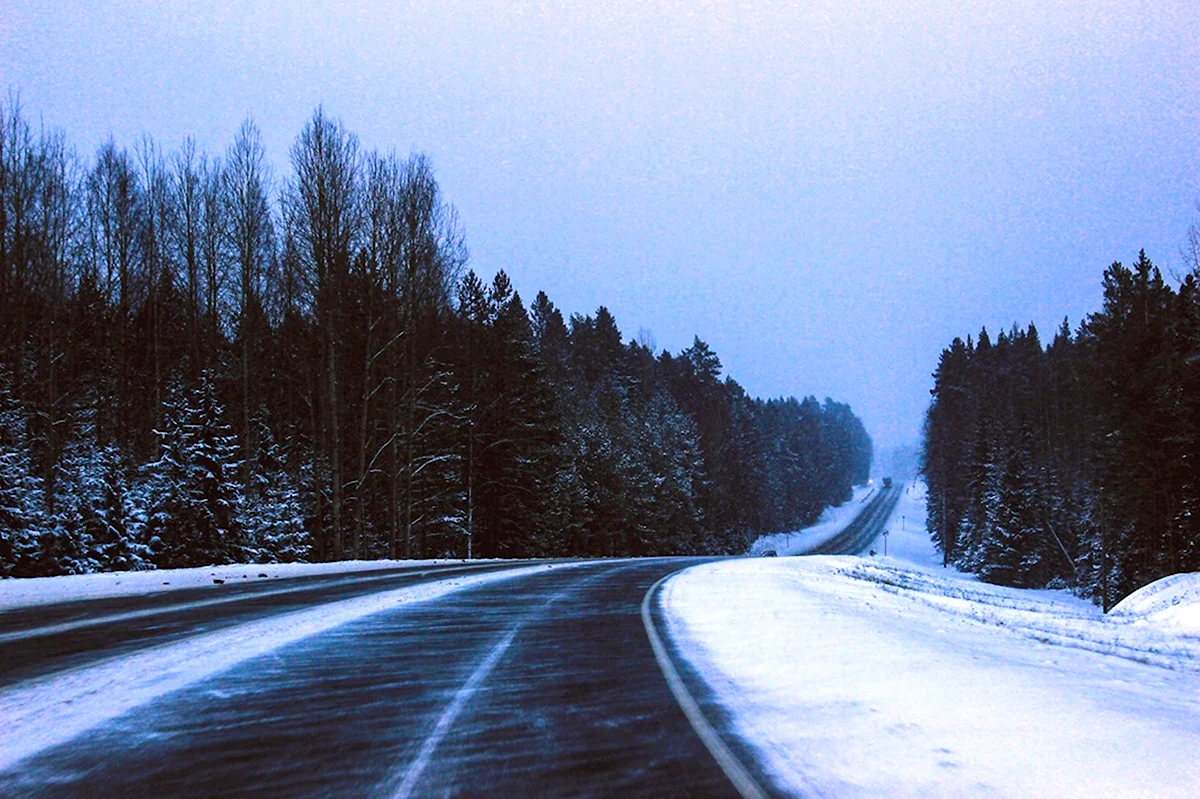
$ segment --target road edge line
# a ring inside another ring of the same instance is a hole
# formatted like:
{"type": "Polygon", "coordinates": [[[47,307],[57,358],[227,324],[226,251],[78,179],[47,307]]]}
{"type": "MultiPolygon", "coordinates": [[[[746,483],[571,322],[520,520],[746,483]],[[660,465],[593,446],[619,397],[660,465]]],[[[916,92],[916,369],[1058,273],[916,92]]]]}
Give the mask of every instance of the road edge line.
{"type": "Polygon", "coordinates": [[[694,730],[731,783],[744,799],[770,799],[768,794],[724,742],[708,721],[696,700],[692,697],[678,672],[654,623],[651,609],[653,598],[663,583],[676,574],[667,574],[655,582],[645,594],[641,606],[642,620],[655,657],[673,695],[694,730]]]}

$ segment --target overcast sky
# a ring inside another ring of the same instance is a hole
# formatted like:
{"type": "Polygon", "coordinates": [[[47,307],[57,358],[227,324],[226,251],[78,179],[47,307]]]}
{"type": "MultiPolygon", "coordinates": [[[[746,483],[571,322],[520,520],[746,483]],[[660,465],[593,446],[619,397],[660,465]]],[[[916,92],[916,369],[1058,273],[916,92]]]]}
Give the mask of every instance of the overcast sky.
{"type": "Polygon", "coordinates": [[[851,403],[881,447],[917,440],[938,353],[957,334],[1035,322],[1047,338],[1065,315],[1075,323],[1100,304],[1100,272],[1113,260],[1131,261],[1141,247],[1168,272],[1183,269],[1179,251],[1200,196],[1200,4],[1194,0],[1006,0],[994,2],[528,2],[61,2],[0,0],[0,86],[18,90],[28,113],[60,128],[87,155],[110,135],[130,146],[145,132],[170,149],[190,133],[208,151],[222,152],[247,114],[261,126],[273,162],[285,173],[289,144],[318,103],[371,147],[429,153],[446,196],[460,211],[477,273],[506,269],[528,303],[541,288],[568,314],[608,305],[628,338],[649,329],[660,348],[680,350],[698,334],[716,350],[728,372],[756,395],[828,396],[851,403]]]}

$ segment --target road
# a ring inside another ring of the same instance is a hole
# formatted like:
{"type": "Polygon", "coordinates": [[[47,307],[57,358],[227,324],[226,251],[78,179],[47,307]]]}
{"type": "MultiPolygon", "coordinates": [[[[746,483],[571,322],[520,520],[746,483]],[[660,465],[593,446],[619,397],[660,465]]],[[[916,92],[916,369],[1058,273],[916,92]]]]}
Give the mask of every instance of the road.
{"type": "Polygon", "coordinates": [[[0,688],[28,679],[196,635],[311,606],[412,585],[435,578],[500,571],[523,563],[518,561],[507,563],[427,565],[363,572],[293,578],[267,582],[164,591],[148,595],[95,599],[0,612],[0,645],[5,653],[0,663],[0,688]]]}
{"type": "Polygon", "coordinates": [[[825,542],[798,554],[807,555],[855,555],[864,553],[877,541],[884,531],[887,522],[899,501],[902,489],[898,487],[886,487],[879,490],[847,526],[840,532],[825,542]]]}
{"type": "MultiPolygon", "coordinates": [[[[704,685],[662,636],[652,589],[663,578],[705,558],[660,558],[538,565],[525,563],[450,564],[202,589],[64,605],[0,614],[0,708],[7,697],[127,663],[209,636],[232,636],[367,596],[523,568],[519,575],[466,587],[427,601],[379,610],[249,657],[169,692],[136,700],[138,674],[113,681],[118,711],[0,768],[0,797],[242,796],[763,796],[777,793],[704,685]]],[[[845,545],[858,544],[895,500],[883,494],[864,507],[859,531],[845,545]]],[[[44,714],[51,725],[66,706],[44,714]]]]}

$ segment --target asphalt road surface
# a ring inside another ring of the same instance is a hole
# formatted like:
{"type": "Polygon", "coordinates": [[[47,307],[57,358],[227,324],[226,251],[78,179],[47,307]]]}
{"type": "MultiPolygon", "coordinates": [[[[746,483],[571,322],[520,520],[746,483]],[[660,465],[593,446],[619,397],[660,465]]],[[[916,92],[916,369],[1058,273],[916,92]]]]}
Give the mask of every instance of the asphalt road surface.
{"type": "MultiPolygon", "coordinates": [[[[291,643],[143,704],[0,771],[1,797],[308,796],[419,797],[764,796],[777,793],[700,679],[674,653],[662,630],[652,589],[661,578],[705,559],[661,558],[583,563],[545,569],[462,590],[426,602],[384,610],[291,643]]],[[[0,689],[20,689],[90,665],[112,662],[193,636],[375,592],[529,565],[525,562],[407,567],[365,574],[312,577],[59,605],[0,614],[0,689]]],[[[847,530],[842,547],[857,547],[885,521],[899,494],[897,490],[876,496],[847,530]]]]}
{"type": "MultiPolygon", "coordinates": [[[[513,561],[502,563],[427,565],[380,570],[164,591],[146,595],[80,601],[0,612],[0,688],[25,680],[202,633],[321,604],[458,575],[493,572],[525,565],[530,562],[513,561]]],[[[249,565],[246,574],[256,580],[258,566],[249,565]]]]}
{"type": "Polygon", "coordinates": [[[886,523],[899,501],[902,489],[898,486],[882,488],[865,504],[863,508],[843,530],[825,542],[815,546],[800,554],[805,555],[839,555],[848,554],[855,555],[864,553],[877,541],[884,531],[886,523]]]}

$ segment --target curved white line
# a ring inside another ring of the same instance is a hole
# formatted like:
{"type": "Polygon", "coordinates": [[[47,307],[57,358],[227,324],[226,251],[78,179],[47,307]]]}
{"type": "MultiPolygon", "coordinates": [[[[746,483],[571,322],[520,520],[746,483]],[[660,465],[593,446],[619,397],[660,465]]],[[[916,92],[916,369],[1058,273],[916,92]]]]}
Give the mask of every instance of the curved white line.
{"type": "Polygon", "coordinates": [[[183,689],[244,662],[287,645],[377,613],[436,599],[458,591],[545,572],[549,569],[575,568],[590,563],[582,562],[505,569],[495,573],[466,575],[399,588],[285,613],[156,646],[42,678],[36,678],[0,690],[0,772],[6,771],[28,756],[64,743],[76,736],[176,690],[183,689]]]}
{"type": "Polygon", "coordinates": [[[418,782],[430,761],[434,752],[454,723],[462,709],[473,696],[509,647],[517,633],[523,625],[519,624],[511,629],[492,649],[467,680],[457,691],[452,701],[446,707],[432,730],[423,743],[417,756],[405,772],[403,780],[393,795],[397,799],[408,799],[412,794],[418,782]]]}
{"type": "Polygon", "coordinates": [[[744,799],[768,799],[768,795],[755,779],[721,739],[716,731],[709,723],[698,704],[688,691],[673,663],[652,619],[651,608],[652,599],[661,584],[673,575],[666,575],[655,583],[646,593],[641,604],[641,616],[655,656],[673,695],[695,731],[732,784],[744,799]]]}

